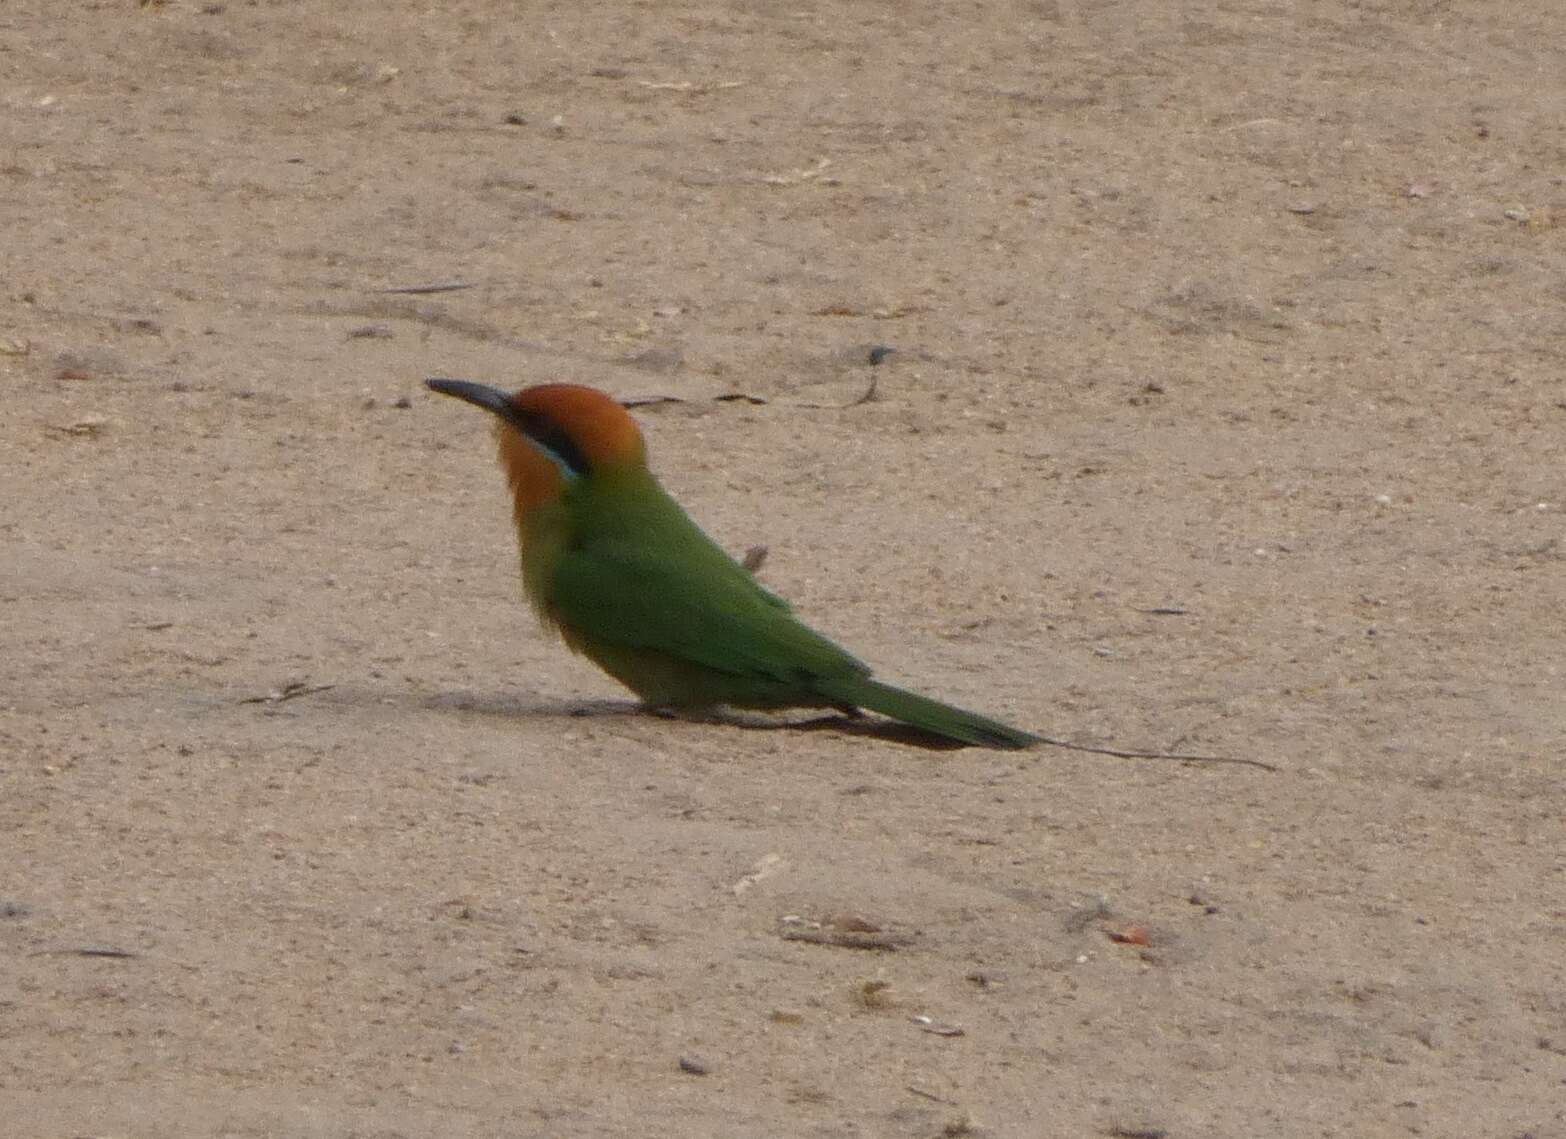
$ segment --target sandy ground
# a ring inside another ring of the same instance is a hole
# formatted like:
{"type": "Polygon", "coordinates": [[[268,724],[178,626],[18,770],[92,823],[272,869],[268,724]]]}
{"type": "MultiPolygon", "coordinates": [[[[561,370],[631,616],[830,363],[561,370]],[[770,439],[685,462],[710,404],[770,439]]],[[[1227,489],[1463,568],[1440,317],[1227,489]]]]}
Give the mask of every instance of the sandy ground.
{"type": "Polygon", "coordinates": [[[1566,483],[1566,14],[1556,1],[878,3],[114,2],[0,4],[0,385],[0,1108],[5,1136],[1479,1136],[1566,1137],[1566,843],[1562,681],[1566,483]],[[770,547],[763,579],[889,678],[1075,741],[1253,757],[1279,769],[921,748],[877,734],[658,721],[536,628],[519,598],[505,501],[482,417],[420,389],[429,373],[520,385],[560,377],[669,401],[637,410],[665,483],[727,548],[770,547]],[[799,930],[887,944],[878,950],[789,939],[799,930]]]}

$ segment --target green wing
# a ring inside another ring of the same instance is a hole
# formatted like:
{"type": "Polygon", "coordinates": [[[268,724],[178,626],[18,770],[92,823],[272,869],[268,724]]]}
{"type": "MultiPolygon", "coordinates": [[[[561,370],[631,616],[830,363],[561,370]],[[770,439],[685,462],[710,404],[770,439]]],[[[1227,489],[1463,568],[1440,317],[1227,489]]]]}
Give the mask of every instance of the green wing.
{"type": "Polygon", "coordinates": [[[591,542],[563,553],[551,577],[550,602],[560,621],[579,635],[604,645],[653,651],[741,680],[773,681],[808,693],[817,679],[866,675],[868,667],[794,618],[785,601],[756,584],[752,576],[692,525],[674,541],[634,543],[613,539],[591,542]]]}
{"type": "Polygon", "coordinates": [[[627,487],[603,483],[576,488],[573,506],[586,523],[567,537],[550,573],[546,603],[572,644],[653,704],[700,705],[718,703],[749,707],[815,706],[864,707],[958,742],[996,747],[1024,747],[1038,740],[1035,736],[986,717],[870,680],[868,667],[794,618],[785,601],[758,585],[752,575],[714,544],[644,472],[631,474],[637,479],[627,487]]]}

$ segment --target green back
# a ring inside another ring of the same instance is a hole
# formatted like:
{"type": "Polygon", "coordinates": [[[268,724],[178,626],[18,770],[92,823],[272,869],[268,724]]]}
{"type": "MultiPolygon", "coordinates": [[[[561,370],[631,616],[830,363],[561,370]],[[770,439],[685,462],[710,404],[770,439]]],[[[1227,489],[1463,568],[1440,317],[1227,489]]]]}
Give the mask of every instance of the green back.
{"type": "Polygon", "coordinates": [[[550,577],[547,600],[564,625],[600,644],[655,651],[730,676],[811,688],[816,680],[867,676],[868,667],[794,618],[786,601],[758,585],[753,576],[706,536],[646,470],[602,471],[567,488],[564,504],[570,530],[550,577]]]}

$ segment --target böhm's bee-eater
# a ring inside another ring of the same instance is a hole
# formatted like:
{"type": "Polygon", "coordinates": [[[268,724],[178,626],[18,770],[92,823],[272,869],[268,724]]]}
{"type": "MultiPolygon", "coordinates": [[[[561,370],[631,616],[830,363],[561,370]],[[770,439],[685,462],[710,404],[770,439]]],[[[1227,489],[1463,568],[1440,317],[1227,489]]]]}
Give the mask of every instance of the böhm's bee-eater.
{"type": "Polygon", "coordinates": [[[719,705],[760,709],[823,707],[852,712],[865,708],[962,744],[1024,748],[1038,738],[1008,725],[872,680],[867,666],[796,619],[785,601],[765,589],[706,535],[661,487],[648,468],[643,437],[630,415],[614,399],[592,387],[549,383],[507,394],[485,385],[455,379],[429,379],[429,388],[474,404],[496,415],[500,462],[512,490],[525,593],[544,622],[558,629],[568,646],[588,657],[655,709],[701,710],[719,705]]]}

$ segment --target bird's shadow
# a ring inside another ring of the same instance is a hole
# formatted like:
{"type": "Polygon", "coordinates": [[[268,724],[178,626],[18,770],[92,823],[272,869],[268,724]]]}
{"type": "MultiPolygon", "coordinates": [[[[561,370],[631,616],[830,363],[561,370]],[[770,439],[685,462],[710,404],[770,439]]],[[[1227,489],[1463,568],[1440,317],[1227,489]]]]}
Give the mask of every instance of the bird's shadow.
{"type": "Polygon", "coordinates": [[[753,732],[823,732],[882,741],[932,751],[959,750],[969,745],[898,722],[878,717],[832,713],[805,717],[756,713],[722,708],[693,715],[653,708],[628,700],[602,700],[575,702],[528,698],[514,694],[478,693],[466,691],[447,691],[423,698],[423,706],[437,711],[470,713],[507,719],[548,719],[605,720],[626,717],[656,718],[681,723],[716,724],[753,732]]]}

